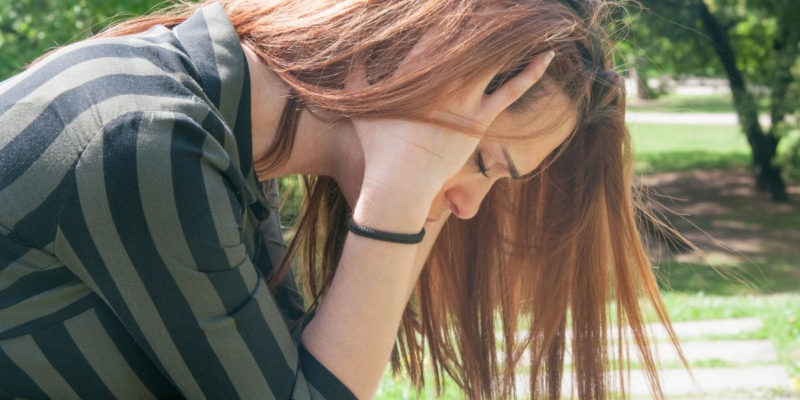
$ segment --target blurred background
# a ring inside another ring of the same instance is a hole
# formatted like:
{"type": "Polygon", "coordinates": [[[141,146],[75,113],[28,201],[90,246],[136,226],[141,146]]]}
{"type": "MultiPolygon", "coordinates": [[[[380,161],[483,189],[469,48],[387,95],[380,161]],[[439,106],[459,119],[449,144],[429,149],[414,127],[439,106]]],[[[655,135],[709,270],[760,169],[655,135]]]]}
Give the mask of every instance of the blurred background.
{"type": "MultiPolygon", "coordinates": [[[[637,186],[643,194],[643,203],[700,249],[696,251],[679,238],[653,233],[648,234],[655,269],[660,278],[665,299],[696,375],[693,383],[685,374],[666,379],[669,398],[800,398],[800,138],[800,0],[640,0],[615,9],[616,22],[607,28],[619,39],[618,71],[626,76],[628,95],[628,120],[636,151],[637,186]]],[[[113,21],[158,9],[163,3],[151,0],[0,0],[0,80],[7,79],[49,49],[88,37],[113,21]]],[[[302,194],[299,178],[288,178],[281,182],[284,197],[283,224],[291,226],[302,194]]],[[[400,377],[386,376],[378,398],[413,398],[417,396],[400,377]]],[[[666,351],[661,355],[665,376],[681,367],[666,351]]],[[[652,224],[643,221],[643,232],[653,231],[652,224]]],[[[449,388],[444,397],[458,397],[449,388]]],[[[427,390],[420,397],[434,396],[427,390]]]]}

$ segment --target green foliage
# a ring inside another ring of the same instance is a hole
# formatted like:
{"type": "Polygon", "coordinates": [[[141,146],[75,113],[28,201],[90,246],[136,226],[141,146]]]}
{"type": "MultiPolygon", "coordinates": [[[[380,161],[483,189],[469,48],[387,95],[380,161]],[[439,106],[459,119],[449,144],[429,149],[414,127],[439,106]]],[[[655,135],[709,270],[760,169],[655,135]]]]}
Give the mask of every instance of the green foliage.
{"type": "MultiPolygon", "coordinates": [[[[800,102],[800,91],[797,84],[797,65],[800,54],[800,27],[795,23],[800,14],[800,2],[787,0],[640,0],[646,11],[632,21],[633,42],[637,44],[635,49],[646,54],[658,54],[662,72],[670,67],[676,73],[702,75],[711,68],[717,76],[727,76],[743,132],[747,135],[751,147],[759,190],[771,192],[773,200],[787,200],[788,196],[780,172],[776,167],[775,152],[783,131],[774,129],[786,123],[786,118],[800,102]],[[772,126],[766,130],[756,123],[759,112],[758,97],[768,97],[772,126]],[[666,46],[665,41],[672,49],[688,45],[691,51],[684,53],[676,53],[666,46]],[[699,53],[708,61],[699,64],[695,62],[699,53]],[[707,56],[709,49],[714,56],[707,56]]],[[[652,68],[645,63],[639,67],[645,77],[652,68]]]]}
{"type": "MultiPolygon", "coordinates": [[[[648,76],[670,75],[715,76],[725,76],[725,71],[713,50],[713,43],[705,33],[699,18],[698,0],[641,0],[642,8],[626,17],[630,25],[630,35],[620,47],[621,51],[636,60],[640,74],[648,76]]],[[[748,81],[757,84],[765,84],[771,73],[775,50],[771,45],[779,34],[778,23],[783,22],[786,15],[799,15],[800,1],[774,1],[712,0],[706,2],[713,13],[729,31],[732,46],[736,55],[739,69],[744,73],[748,81]]]]}
{"type": "Polygon", "coordinates": [[[281,217],[281,225],[285,227],[292,227],[299,213],[305,193],[304,185],[300,175],[292,175],[283,177],[278,180],[279,184],[279,191],[281,198],[281,207],[280,211],[281,217]]]}
{"type": "Polygon", "coordinates": [[[719,76],[725,73],[710,46],[698,45],[698,40],[702,40],[701,28],[695,8],[676,5],[666,6],[656,1],[641,1],[641,8],[631,7],[628,14],[622,16],[629,25],[629,33],[618,46],[626,61],[636,68],[641,79],[646,79],[651,77],[688,75],[701,76],[719,76]]]}
{"type": "Polygon", "coordinates": [[[164,0],[76,0],[72,1],[56,0],[2,0],[0,4],[0,54],[4,55],[0,61],[0,81],[20,71],[33,60],[50,49],[83,39],[95,33],[114,20],[144,13],[155,7],[164,0]]]}
{"type": "MultiPolygon", "coordinates": [[[[737,67],[751,88],[766,88],[753,91],[758,97],[768,98],[770,88],[781,86],[782,81],[798,74],[797,60],[785,57],[796,57],[796,52],[786,51],[788,47],[796,47],[800,41],[800,27],[795,23],[800,17],[800,2],[789,0],[704,0],[711,12],[727,32],[736,59],[737,67]],[[791,76],[786,77],[787,69],[791,76]]],[[[700,19],[700,6],[703,0],[642,0],[642,10],[628,18],[630,25],[630,36],[620,48],[626,54],[626,58],[636,60],[636,66],[641,76],[726,76],[726,71],[714,50],[714,43],[706,33],[700,19]]],[[[763,102],[759,104],[764,108],[773,107],[791,110],[800,104],[800,88],[796,84],[791,86],[786,96],[772,101],[787,103],[775,105],[763,102]]]]}

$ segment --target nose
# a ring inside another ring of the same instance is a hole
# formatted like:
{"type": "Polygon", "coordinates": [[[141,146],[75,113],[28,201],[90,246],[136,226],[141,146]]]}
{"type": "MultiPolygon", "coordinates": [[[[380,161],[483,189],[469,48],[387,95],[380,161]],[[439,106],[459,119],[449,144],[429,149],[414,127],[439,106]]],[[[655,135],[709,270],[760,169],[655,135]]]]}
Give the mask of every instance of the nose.
{"type": "Polygon", "coordinates": [[[477,214],[484,199],[488,193],[495,179],[489,179],[479,176],[474,178],[456,182],[445,191],[445,197],[449,203],[453,213],[457,218],[464,219],[471,219],[477,214]]]}

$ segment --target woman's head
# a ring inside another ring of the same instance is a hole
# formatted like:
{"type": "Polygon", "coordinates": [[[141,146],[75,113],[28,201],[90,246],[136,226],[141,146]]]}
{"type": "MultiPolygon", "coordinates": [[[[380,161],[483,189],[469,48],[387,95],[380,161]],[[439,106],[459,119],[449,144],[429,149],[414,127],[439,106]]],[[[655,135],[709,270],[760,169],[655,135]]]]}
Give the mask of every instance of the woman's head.
{"type": "MultiPolygon", "coordinates": [[[[358,0],[257,2],[234,0],[226,3],[226,8],[244,44],[251,48],[287,83],[304,105],[345,117],[430,118],[428,111],[451,96],[452,83],[470,81],[490,70],[501,71],[485,90],[491,92],[526,65],[537,54],[552,50],[557,54],[541,82],[518,100],[490,130],[485,144],[497,143],[494,139],[509,142],[502,146],[490,146],[479,154],[508,168],[508,157],[528,172],[537,167],[542,158],[567,138],[561,130],[573,131],[581,121],[591,120],[598,107],[589,105],[597,75],[608,72],[610,57],[598,22],[603,3],[594,1],[580,2],[541,0],[458,0],[373,2],[358,0]],[[396,68],[423,35],[428,43],[415,68],[397,74],[396,68]],[[353,88],[344,84],[354,71],[364,67],[370,85],[353,88]],[[559,139],[552,143],[544,143],[547,137],[559,139]]],[[[487,193],[485,182],[472,186],[470,195],[453,197],[470,199],[468,208],[472,209],[478,192],[487,193]]],[[[261,166],[277,166],[287,156],[286,152],[269,151],[274,162],[263,162],[261,166]]],[[[288,149],[291,145],[276,143],[275,149],[288,149]]],[[[457,216],[473,216],[473,212],[456,212],[457,216]]],[[[289,142],[291,132],[281,138],[289,142]]],[[[431,216],[435,218],[437,209],[435,204],[431,216]]],[[[476,171],[474,164],[466,167],[476,171]]],[[[455,204],[454,210],[463,211],[455,204]]]]}
{"type": "MultiPolygon", "coordinates": [[[[447,373],[473,398],[494,398],[514,396],[515,369],[526,344],[531,352],[530,390],[556,398],[560,392],[566,341],[567,314],[572,316],[572,368],[580,398],[603,398],[607,392],[607,305],[615,301],[619,310],[616,326],[631,325],[646,369],[652,378],[656,372],[643,338],[638,299],[643,292],[666,322],[649,265],[640,244],[632,214],[629,142],[624,123],[624,91],[620,79],[612,70],[612,50],[601,24],[611,2],[562,0],[292,1],[265,4],[259,20],[249,14],[255,2],[230,1],[226,7],[243,40],[289,85],[301,103],[344,117],[430,118],[427,112],[452,95],[453,82],[468,82],[489,70],[501,71],[485,91],[491,92],[540,54],[552,50],[557,53],[542,80],[497,119],[483,139],[473,166],[469,165],[444,188],[428,217],[438,218],[449,209],[465,220],[450,219],[438,240],[403,323],[394,365],[404,364],[415,382],[421,383],[424,345],[432,358],[436,382],[447,373]],[[396,73],[396,68],[423,35],[431,42],[415,69],[396,73]],[[495,177],[511,175],[511,159],[524,179],[495,180],[478,175],[480,166],[494,168],[495,177]],[[353,71],[365,67],[368,85],[354,88],[344,85],[353,71]],[[520,317],[529,321],[527,338],[520,340],[517,330],[520,317]],[[500,361],[498,347],[507,355],[500,361]],[[502,342],[494,337],[502,329],[502,342]]],[[[334,181],[321,178],[309,182],[309,199],[291,250],[301,248],[305,257],[307,288],[314,299],[324,293],[335,271],[345,235],[344,222],[350,211],[334,181]]],[[[620,345],[619,360],[624,364],[626,345],[620,345]]],[[[657,380],[651,386],[659,393],[657,380]]]]}
{"type": "MultiPolygon", "coordinates": [[[[485,90],[492,92],[539,54],[553,50],[556,55],[542,80],[510,107],[489,131],[485,145],[501,141],[515,163],[526,173],[537,167],[543,157],[566,139],[563,130],[579,132],[578,126],[592,120],[607,106],[596,103],[593,91],[601,74],[611,75],[610,51],[598,22],[608,3],[593,1],[576,2],[544,0],[456,0],[375,2],[358,0],[302,1],[302,0],[276,2],[229,1],[226,8],[244,43],[251,48],[288,84],[304,105],[345,117],[430,118],[428,111],[452,96],[453,82],[468,82],[491,70],[501,71],[485,90]],[[397,73],[396,68],[424,34],[427,43],[414,68],[397,73]],[[351,74],[364,66],[370,85],[351,87],[345,84],[351,74]],[[546,137],[557,141],[545,143],[546,137]]],[[[490,146],[480,154],[504,167],[509,166],[500,146],[490,146]]],[[[485,182],[479,182],[467,197],[454,194],[454,198],[470,198],[468,208],[474,209],[477,192],[487,192],[485,182]]],[[[277,166],[287,155],[279,151],[269,151],[274,162],[263,162],[260,166],[277,166]]],[[[456,212],[457,216],[473,216],[472,212],[456,212]]],[[[619,81],[605,84],[619,89],[619,81]]],[[[465,169],[477,170],[476,165],[467,165],[465,169]]],[[[281,138],[289,142],[291,133],[281,138]]],[[[437,204],[430,217],[436,217],[437,204]]],[[[283,149],[292,147],[284,142],[283,149]]]]}
{"type": "MultiPolygon", "coordinates": [[[[431,118],[428,111],[451,96],[458,87],[452,82],[466,82],[481,76],[488,70],[500,71],[486,89],[488,94],[519,71],[538,54],[552,50],[556,55],[542,80],[511,106],[506,113],[524,119],[526,114],[555,111],[531,106],[540,99],[564,95],[572,104],[561,108],[563,120],[589,121],[604,108],[592,100],[599,75],[612,75],[610,49],[599,23],[610,8],[610,1],[584,0],[400,0],[388,1],[340,0],[221,0],[243,44],[250,48],[289,85],[298,103],[316,110],[325,110],[342,117],[431,118]],[[398,75],[396,68],[424,34],[429,45],[415,47],[424,49],[415,67],[398,75]],[[354,72],[363,68],[371,85],[348,86],[344,84],[354,72]]],[[[184,3],[166,12],[174,18],[150,17],[153,22],[175,25],[195,9],[217,0],[196,4],[184,3]]],[[[145,17],[131,28],[123,23],[105,33],[115,35],[138,29],[149,20],[145,17]]],[[[490,131],[490,136],[519,138],[519,132],[490,131]]],[[[548,126],[538,130],[525,129],[531,137],[548,132],[548,126]]],[[[277,164],[285,155],[272,152],[277,164]]],[[[618,82],[610,82],[610,86],[619,88],[618,82]]]]}

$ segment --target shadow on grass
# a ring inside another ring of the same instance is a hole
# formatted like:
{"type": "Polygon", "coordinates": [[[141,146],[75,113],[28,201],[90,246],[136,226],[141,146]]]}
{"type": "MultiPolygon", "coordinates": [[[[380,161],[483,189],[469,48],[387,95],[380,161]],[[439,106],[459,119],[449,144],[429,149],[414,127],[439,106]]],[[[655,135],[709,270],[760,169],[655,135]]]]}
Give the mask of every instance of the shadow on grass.
{"type": "Polygon", "coordinates": [[[740,265],[683,263],[675,261],[660,261],[658,265],[659,284],[662,289],[670,292],[701,293],[724,296],[789,292],[798,290],[797,276],[792,276],[794,272],[784,268],[778,263],[770,263],[747,265],[740,265]]]}
{"type": "Polygon", "coordinates": [[[744,167],[731,169],[697,170],[651,174],[640,177],[641,184],[646,186],[652,197],[662,203],[669,211],[664,213],[665,219],[688,239],[701,249],[701,253],[671,251],[664,247],[655,246],[650,250],[664,289],[689,293],[696,292],[719,295],[764,294],[799,291],[800,287],[800,205],[800,184],[789,185],[791,202],[778,204],[771,202],[768,196],[755,191],[752,176],[744,167]]]}

